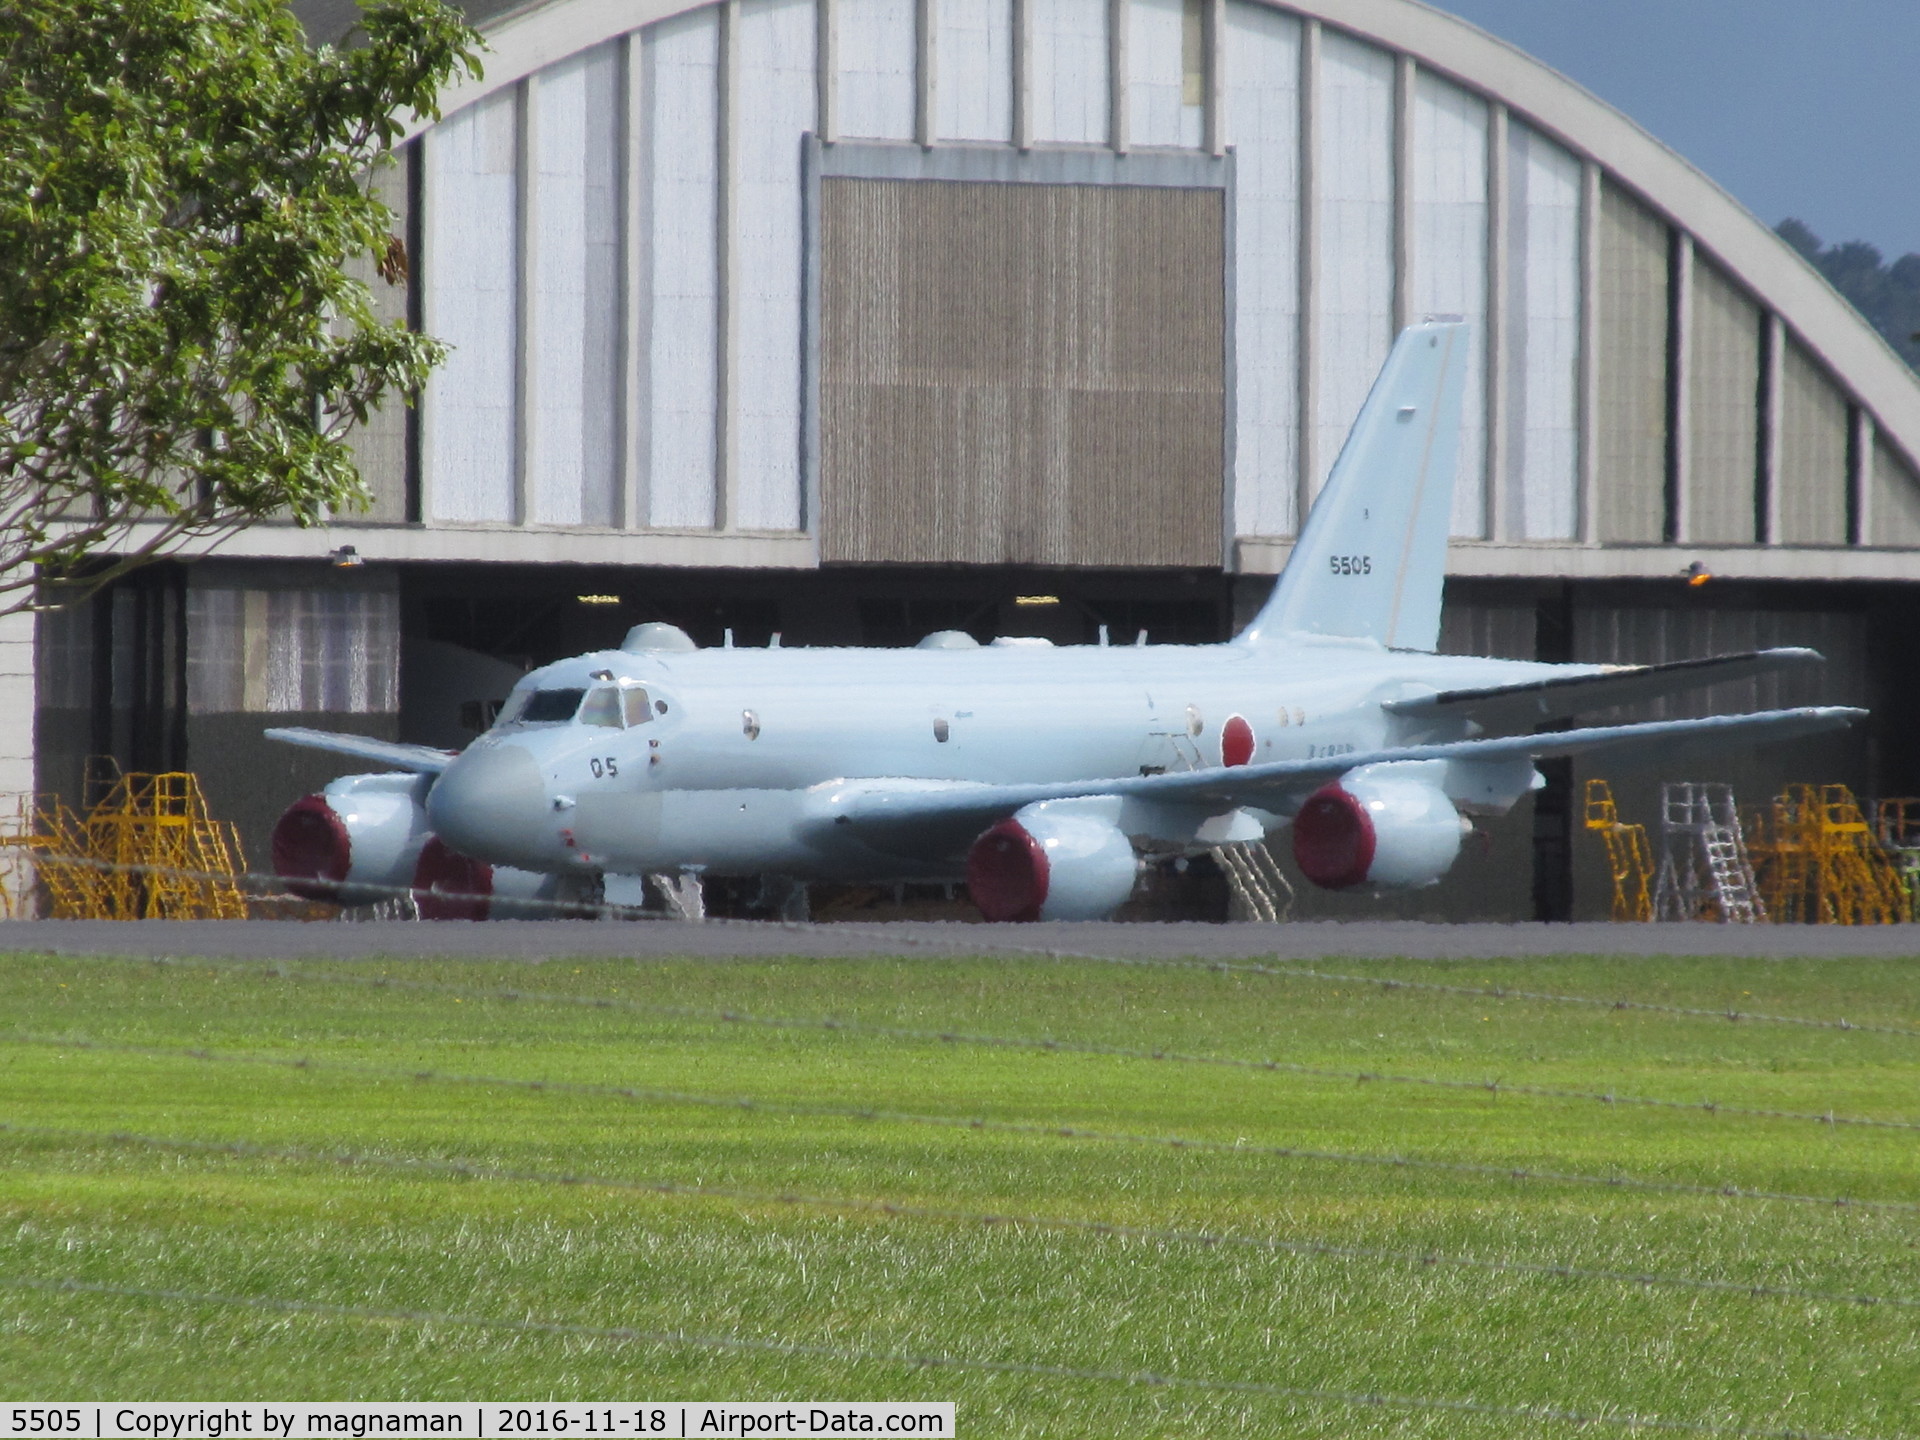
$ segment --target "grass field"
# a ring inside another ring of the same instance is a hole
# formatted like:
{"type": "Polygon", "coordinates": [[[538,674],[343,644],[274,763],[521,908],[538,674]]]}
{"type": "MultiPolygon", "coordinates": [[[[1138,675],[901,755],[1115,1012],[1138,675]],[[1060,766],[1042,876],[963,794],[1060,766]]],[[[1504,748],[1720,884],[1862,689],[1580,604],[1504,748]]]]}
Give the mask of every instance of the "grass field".
{"type": "Polygon", "coordinates": [[[1475,962],[1326,962],[1343,974],[1851,1023],[1846,1029],[1214,968],[1026,958],[933,960],[161,963],[20,956],[0,959],[0,1390],[5,1398],[949,1399],[967,1436],[1542,1436],[1634,1432],[1633,1417],[1687,1433],[1920,1434],[1920,989],[1914,962],[1550,958],[1475,962]]]}

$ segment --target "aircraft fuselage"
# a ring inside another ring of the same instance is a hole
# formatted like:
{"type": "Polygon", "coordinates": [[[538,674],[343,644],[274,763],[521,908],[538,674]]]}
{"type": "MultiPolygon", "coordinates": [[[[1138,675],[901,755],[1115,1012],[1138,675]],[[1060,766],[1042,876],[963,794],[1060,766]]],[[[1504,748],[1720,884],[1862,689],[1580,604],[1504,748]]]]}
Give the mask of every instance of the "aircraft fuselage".
{"type": "Polygon", "coordinates": [[[1393,652],[1363,641],[1310,641],[1285,647],[996,645],[971,649],[714,649],[686,652],[596,652],[544,667],[521,682],[501,722],[448,767],[429,799],[434,831],[467,855],[528,869],[642,874],[689,867],[717,874],[783,874],[797,879],[960,878],[970,835],[930,836],[911,853],[883,850],[831,823],[834,793],[865,778],[946,786],[1105,779],[1379,750],[1393,745],[1465,738],[1463,722],[1419,724],[1384,713],[1381,702],[1599,668],[1393,652]],[[584,691],[571,719],[513,720],[521,695],[564,695],[584,691]]]}

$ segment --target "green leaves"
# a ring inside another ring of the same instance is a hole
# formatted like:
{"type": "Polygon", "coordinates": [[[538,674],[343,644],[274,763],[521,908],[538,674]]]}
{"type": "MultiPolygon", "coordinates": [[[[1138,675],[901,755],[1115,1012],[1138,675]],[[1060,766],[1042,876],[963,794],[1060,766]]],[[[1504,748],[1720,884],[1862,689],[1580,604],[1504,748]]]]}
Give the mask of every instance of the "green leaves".
{"type": "Polygon", "coordinates": [[[428,338],[382,322],[351,266],[403,284],[406,258],[372,180],[411,116],[434,117],[440,88],[477,67],[478,35],[439,0],[383,0],[363,5],[360,29],[345,45],[311,50],[285,0],[0,0],[0,355],[0,611],[31,603],[35,580],[88,585],[193,539],[211,537],[271,515],[308,523],[367,501],[344,437],[387,396],[417,392],[444,350],[428,338]]]}

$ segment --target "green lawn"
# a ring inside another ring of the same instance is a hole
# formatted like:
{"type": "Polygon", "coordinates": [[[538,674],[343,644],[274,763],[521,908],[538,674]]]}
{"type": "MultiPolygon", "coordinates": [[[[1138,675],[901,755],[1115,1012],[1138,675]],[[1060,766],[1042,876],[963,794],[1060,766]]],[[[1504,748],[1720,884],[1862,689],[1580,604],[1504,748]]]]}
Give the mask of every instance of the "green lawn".
{"type": "Polygon", "coordinates": [[[1852,1022],[1843,1030],[1210,968],[1062,960],[145,962],[0,958],[0,1382],[6,1399],[951,1398],[965,1435],[1549,1436],[1633,1432],[1630,1416],[1703,1433],[1920,1434],[1920,990],[1916,962],[1557,958],[1439,963],[1328,961],[1329,972],[1852,1022]]]}

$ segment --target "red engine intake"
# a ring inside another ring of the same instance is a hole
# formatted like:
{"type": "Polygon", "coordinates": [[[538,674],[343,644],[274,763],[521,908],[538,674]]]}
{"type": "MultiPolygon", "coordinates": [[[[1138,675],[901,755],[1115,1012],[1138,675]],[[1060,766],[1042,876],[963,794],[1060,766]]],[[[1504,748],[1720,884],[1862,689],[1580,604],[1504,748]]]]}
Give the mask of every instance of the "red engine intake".
{"type": "Polygon", "coordinates": [[[333,901],[352,867],[352,840],[345,823],[321,795],[310,794],[294,802],[277,821],[271,837],[271,855],[275,874],[283,878],[290,893],[315,901],[333,901]]]}
{"type": "Polygon", "coordinates": [[[1327,784],[1308,798],[1293,822],[1292,835],[1294,858],[1303,875],[1314,884],[1327,889],[1346,889],[1365,881],[1372,866],[1377,846],[1377,833],[1364,805],[1337,783],[1327,784]]]}
{"type": "Polygon", "coordinates": [[[1043,845],[1016,820],[1008,818],[988,829],[975,841],[968,854],[966,871],[968,892],[986,919],[993,922],[1030,922],[1039,920],[1049,890],[1050,866],[1043,845]]]}
{"type": "Polygon", "coordinates": [[[412,879],[414,901],[421,920],[453,920],[484,921],[490,917],[494,888],[494,867],[451,849],[436,835],[423,846],[412,879]]]}

